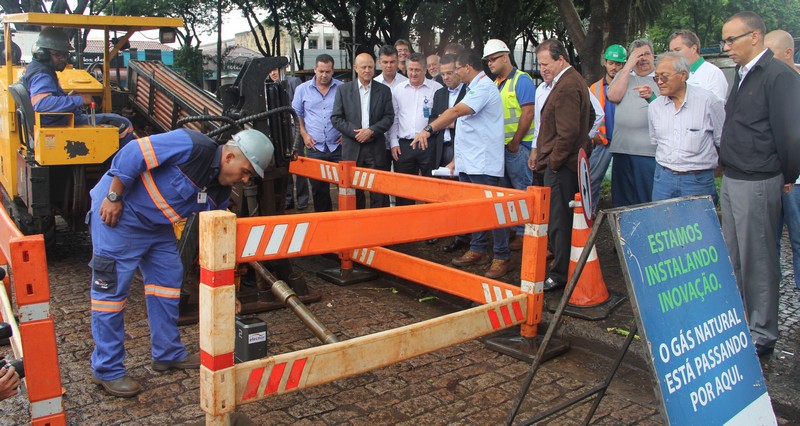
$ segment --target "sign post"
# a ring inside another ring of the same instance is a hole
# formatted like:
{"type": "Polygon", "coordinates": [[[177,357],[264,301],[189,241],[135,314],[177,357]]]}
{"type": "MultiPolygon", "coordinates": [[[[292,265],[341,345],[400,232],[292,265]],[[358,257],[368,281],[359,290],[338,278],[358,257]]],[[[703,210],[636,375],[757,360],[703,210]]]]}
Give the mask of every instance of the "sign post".
{"type": "Polygon", "coordinates": [[[649,353],[648,359],[658,383],[656,393],[660,397],[662,412],[668,423],[673,425],[704,424],[775,425],[776,421],[768,393],[745,318],[742,304],[714,205],[708,196],[675,199],[607,211],[639,329],[649,353]]]}

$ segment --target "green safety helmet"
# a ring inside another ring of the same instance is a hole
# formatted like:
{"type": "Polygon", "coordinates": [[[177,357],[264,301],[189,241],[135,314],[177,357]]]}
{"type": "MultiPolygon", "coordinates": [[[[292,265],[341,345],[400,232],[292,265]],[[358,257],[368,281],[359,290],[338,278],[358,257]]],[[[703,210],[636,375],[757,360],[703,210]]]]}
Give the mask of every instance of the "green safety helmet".
{"type": "Polygon", "coordinates": [[[626,49],[622,46],[618,44],[615,44],[610,46],[605,50],[604,59],[613,61],[618,62],[626,62],[627,58],[627,53],[626,49]]]}
{"type": "Polygon", "coordinates": [[[231,139],[234,145],[238,147],[251,164],[258,175],[262,178],[264,177],[264,171],[268,166],[272,159],[274,151],[273,145],[270,139],[260,131],[252,129],[248,129],[237,133],[231,139]]]}
{"type": "Polygon", "coordinates": [[[37,50],[44,49],[49,49],[57,51],[66,52],[73,50],[73,48],[70,43],[67,34],[62,29],[51,27],[46,27],[40,32],[37,40],[33,47],[35,54],[37,50]]]}

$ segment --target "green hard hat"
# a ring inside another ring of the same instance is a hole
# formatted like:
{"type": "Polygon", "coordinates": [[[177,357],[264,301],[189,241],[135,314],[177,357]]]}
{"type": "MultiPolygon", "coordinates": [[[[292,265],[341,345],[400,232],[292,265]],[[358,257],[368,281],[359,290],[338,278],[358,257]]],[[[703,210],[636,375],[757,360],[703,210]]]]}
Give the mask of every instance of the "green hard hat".
{"type": "Polygon", "coordinates": [[[38,49],[49,49],[57,51],[66,52],[73,50],[66,33],[62,29],[51,27],[45,27],[40,33],[33,49],[35,54],[38,49]]]}
{"type": "Polygon", "coordinates": [[[618,62],[626,62],[627,58],[627,54],[626,49],[622,46],[618,44],[615,44],[610,46],[605,50],[604,59],[613,61],[618,62]]]}

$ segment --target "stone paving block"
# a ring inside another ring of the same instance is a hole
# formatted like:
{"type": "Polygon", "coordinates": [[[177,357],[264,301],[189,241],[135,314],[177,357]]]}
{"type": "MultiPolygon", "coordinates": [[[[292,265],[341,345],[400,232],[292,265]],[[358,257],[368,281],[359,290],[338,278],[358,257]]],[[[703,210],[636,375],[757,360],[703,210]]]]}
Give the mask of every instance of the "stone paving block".
{"type": "Polygon", "coordinates": [[[470,392],[481,392],[496,385],[507,382],[507,378],[501,375],[491,372],[486,372],[461,381],[460,384],[470,392]]]}
{"type": "Polygon", "coordinates": [[[335,409],[337,407],[333,402],[326,399],[308,399],[301,403],[288,408],[287,412],[294,417],[299,419],[327,412],[335,409]]]}
{"type": "Polygon", "coordinates": [[[421,415],[438,407],[441,406],[442,402],[433,396],[427,395],[422,395],[414,398],[407,399],[395,405],[394,408],[404,414],[410,417],[415,417],[421,415]]]}
{"type": "Polygon", "coordinates": [[[385,393],[390,392],[396,391],[402,389],[407,386],[406,382],[396,377],[391,377],[391,376],[373,383],[368,384],[366,387],[370,390],[377,394],[381,395],[385,393]]]}

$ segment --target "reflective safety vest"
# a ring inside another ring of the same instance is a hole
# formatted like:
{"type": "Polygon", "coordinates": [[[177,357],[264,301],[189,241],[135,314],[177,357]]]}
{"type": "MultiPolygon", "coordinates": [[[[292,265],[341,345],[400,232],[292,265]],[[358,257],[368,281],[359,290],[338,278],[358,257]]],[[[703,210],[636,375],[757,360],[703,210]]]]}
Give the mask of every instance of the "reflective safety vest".
{"type": "MultiPolygon", "coordinates": [[[[507,144],[512,140],[518,129],[522,110],[516,95],[516,86],[519,79],[524,74],[526,78],[531,78],[528,74],[522,71],[516,70],[514,75],[505,85],[501,91],[501,97],[504,109],[504,128],[505,144],[507,144]]],[[[523,138],[521,142],[527,142],[528,147],[532,143],[534,134],[534,122],[532,121],[529,130],[523,138]]],[[[501,83],[498,78],[497,85],[501,83]]]]}
{"type": "MultiPolygon", "coordinates": [[[[603,110],[605,107],[606,100],[605,96],[604,83],[604,78],[602,78],[590,86],[590,90],[599,101],[603,110]]],[[[609,142],[607,136],[607,132],[605,124],[605,118],[603,118],[599,127],[596,137],[599,138],[604,145],[608,145],[609,142]]]]}

